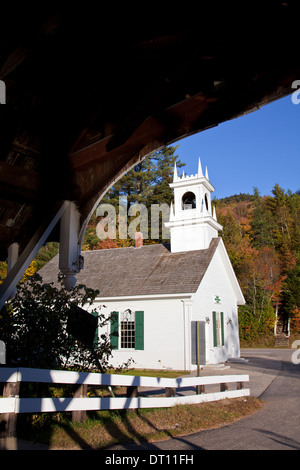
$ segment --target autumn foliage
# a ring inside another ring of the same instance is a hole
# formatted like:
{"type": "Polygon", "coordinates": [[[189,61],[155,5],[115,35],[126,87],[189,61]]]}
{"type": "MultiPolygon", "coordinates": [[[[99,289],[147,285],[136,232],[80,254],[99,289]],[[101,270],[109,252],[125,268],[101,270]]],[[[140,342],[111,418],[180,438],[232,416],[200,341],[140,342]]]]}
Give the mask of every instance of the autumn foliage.
{"type": "Polygon", "coordinates": [[[276,184],[270,196],[261,197],[256,188],[253,195],[240,195],[216,201],[218,221],[224,226],[222,236],[245,297],[246,305],[239,308],[240,337],[242,341],[255,341],[261,336],[273,333],[276,317],[281,316],[287,320],[291,319],[290,324],[292,329],[299,329],[300,289],[300,274],[299,263],[300,241],[300,195],[296,193],[286,192],[276,184]]]}
{"type": "MultiPolygon", "coordinates": [[[[246,300],[246,305],[239,308],[240,335],[242,344],[255,343],[259,338],[273,335],[276,317],[285,317],[285,324],[290,324],[294,331],[300,331],[300,269],[299,265],[300,249],[300,193],[287,192],[275,184],[271,196],[261,196],[256,188],[253,195],[242,194],[219,200],[214,199],[213,203],[216,207],[218,221],[223,227],[223,231],[219,234],[223,239],[246,300]]],[[[105,201],[117,206],[119,195],[125,195],[128,199],[128,203],[141,202],[148,206],[154,203],[170,203],[173,197],[169,184],[172,180],[173,168],[176,160],[177,167],[183,165],[174,154],[177,147],[170,147],[143,162],[125,175],[107,195],[105,201]]],[[[97,217],[94,215],[89,224],[84,241],[83,249],[100,249],[134,245],[134,240],[120,240],[117,233],[116,239],[99,241],[96,232],[97,217]]],[[[144,240],[145,244],[161,242],[164,240],[150,240],[144,240]]]]}
{"type": "MultiPolygon", "coordinates": [[[[258,189],[254,189],[254,195],[242,194],[218,200],[214,199],[213,204],[216,208],[218,221],[223,227],[223,231],[218,235],[223,238],[231,261],[246,300],[246,305],[239,308],[239,319],[241,343],[254,342],[259,338],[273,334],[276,318],[283,317],[285,325],[289,325],[296,334],[300,332],[300,192],[292,193],[281,188],[277,183],[269,196],[260,196],[258,189]]],[[[169,184],[172,180],[174,164],[179,168],[184,165],[175,154],[177,147],[171,146],[160,151],[141,162],[114,185],[102,201],[113,205],[117,208],[120,195],[126,198],[128,208],[135,202],[142,203],[149,209],[151,204],[170,204],[173,198],[173,194],[169,184]]],[[[99,218],[95,213],[89,222],[81,250],[93,250],[125,247],[134,245],[134,239],[121,239],[116,226],[116,238],[100,240],[96,229],[99,218]]],[[[56,243],[43,248],[24,276],[24,280],[37,270],[59,251],[56,243]]],[[[6,263],[0,263],[0,284],[6,274],[6,263]]],[[[159,240],[144,239],[144,244],[167,242],[160,236],[159,240]]]]}

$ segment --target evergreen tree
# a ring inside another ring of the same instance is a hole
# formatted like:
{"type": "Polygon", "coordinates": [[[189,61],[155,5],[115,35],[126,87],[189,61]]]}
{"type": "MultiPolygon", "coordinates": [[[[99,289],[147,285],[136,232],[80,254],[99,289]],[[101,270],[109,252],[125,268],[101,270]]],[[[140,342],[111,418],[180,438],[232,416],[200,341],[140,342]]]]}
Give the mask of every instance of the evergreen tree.
{"type": "Polygon", "coordinates": [[[290,191],[288,191],[287,201],[287,205],[289,209],[291,217],[291,229],[292,233],[291,248],[293,252],[299,252],[300,248],[300,192],[293,193],[290,191]]]}
{"type": "Polygon", "coordinates": [[[162,149],[155,153],[148,156],[141,162],[123,176],[108,192],[100,203],[109,203],[118,206],[119,202],[119,197],[123,196],[127,197],[128,207],[134,203],[143,203],[149,208],[151,204],[162,203],[170,204],[174,194],[169,186],[173,179],[173,173],[175,162],[178,168],[186,165],[180,161],[175,153],[179,146],[170,146],[162,149]]]}
{"type": "Polygon", "coordinates": [[[274,222],[276,227],[274,231],[275,237],[275,243],[276,247],[282,254],[286,251],[291,249],[292,241],[291,231],[292,227],[292,221],[290,211],[288,205],[288,199],[287,195],[284,190],[285,189],[280,188],[277,183],[272,190],[273,197],[268,197],[268,205],[271,210],[273,217],[274,222]]]}
{"type": "Polygon", "coordinates": [[[173,173],[175,162],[178,169],[186,165],[180,161],[176,155],[174,155],[178,147],[179,146],[171,146],[165,148],[158,152],[157,152],[150,157],[152,162],[155,177],[154,182],[152,189],[152,193],[149,198],[147,205],[150,206],[150,204],[162,204],[164,203],[170,205],[173,198],[173,191],[169,186],[173,179],[173,173]]]}
{"type": "Polygon", "coordinates": [[[49,242],[49,243],[41,248],[35,258],[36,265],[38,270],[40,269],[46,264],[58,253],[59,249],[59,243],[57,242],[49,242]]]}
{"type": "Polygon", "coordinates": [[[251,228],[252,246],[255,247],[274,246],[274,241],[273,232],[275,229],[275,225],[271,214],[266,205],[264,198],[261,197],[259,192],[257,188],[254,188],[254,196],[253,200],[254,206],[251,219],[251,228]]]}
{"type": "Polygon", "coordinates": [[[300,253],[298,253],[294,267],[288,272],[282,294],[282,303],[280,311],[285,318],[293,317],[295,312],[300,309],[300,253]]]}
{"type": "MultiPolygon", "coordinates": [[[[139,216],[142,221],[142,217],[148,217],[148,220],[143,219],[149,230],[146,230],[150,238],[144,240],[145,244],[163,242],[161,220],[160,221],[159,237],[154,240],[150,239],[151,217],[151,205],[160,205],[165,204],[169,206],[173,198],[173,193],[169,185],[173,179],[173,173],[175,162],[178,169],[184,165],[175,153],[179,146],[170,146],[164,148],[157,152],[148,156],[141,162],[128,172],[112,187],[101,201],[100,205],[107,204],[114,206],[116,213],[116,221],[119,222],[119,214],[120,204],[124,207],[129,227],[139,216]],[[136,203],[144,205],[145,210],[143,214],[134,207],[136,203]]],[[[87,230],[85,236],[83,244],[83,249],[99,249],[105,246],[100,242],[96,232],[96,226],[103,217],[97,217],[97,210],[91,219],[87,230]]],[[[134,240],[131,237],[124,239],[120,235],[119,225],[117,225],[116,238],[116,246],[129,246],[134,244],[134,240]]],[[[139,224],[136,229],[143,231],[139,224]]]]}
{"type": "Polygon", "coordinates": [[[241,340],[247,340],[254,341],[268,334],[272,336],[276,311],[284,320],[291,318],[291,328],[298,328],[300,324],[300,270],[300,245],[299,241],[300,225],[300,198],[298,193],[286,192],[276,184],[270,197],[262,197],[256,188],[253,195],[239,203],[235,196],[216,202],[218,219],[223,226],[222,236],[242,289],[246,300],[246,305],[239,308],[239,320],[241,340]]]}

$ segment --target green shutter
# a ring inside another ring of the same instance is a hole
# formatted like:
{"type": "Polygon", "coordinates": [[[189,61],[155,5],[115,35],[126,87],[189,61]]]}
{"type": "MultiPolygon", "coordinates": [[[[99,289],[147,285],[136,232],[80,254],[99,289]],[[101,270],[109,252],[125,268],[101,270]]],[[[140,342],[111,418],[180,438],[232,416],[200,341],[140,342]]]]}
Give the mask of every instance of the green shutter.
{"type": "MultiPolygon", "coordinates": [[[[97,326],[95,331],[94,342],[94,346],[97,347],[99,339],[98,333],[99,335],[98,328],[98,320],[97,322],[97,326]]],[[[91,312],[94,317],[97,317],[97,321],[98,319],[98,312],[91,312]]]]}
{"type": "Polygon", "coordinates": [[[112,349],[118,349],[118,345],[119,327],[119,312],[118,312],[114,311],[116,312],[111,312],[110,324],[111,328],[111,334],[110,338],[112,349]]]}
{"type": "Polygon", "coordinates": [[[135,314],[135,349],[138,350],[144,350],[144,312],[142,311],[136,311],[135,314]]]}
{"type": "Polygon", "coordinates": [[[222,341],[222,345],[223,347],[225,343],[224,338],[224,313],[222,312],[220,312],[221,322],[221,335],[222,341]]]}
{"type": "Polygon", "coordinates": [[[217,328],[216,317],[216,313],[214,310],[213,315],[213,341],[214,347],[217,347],[217,328]]]}

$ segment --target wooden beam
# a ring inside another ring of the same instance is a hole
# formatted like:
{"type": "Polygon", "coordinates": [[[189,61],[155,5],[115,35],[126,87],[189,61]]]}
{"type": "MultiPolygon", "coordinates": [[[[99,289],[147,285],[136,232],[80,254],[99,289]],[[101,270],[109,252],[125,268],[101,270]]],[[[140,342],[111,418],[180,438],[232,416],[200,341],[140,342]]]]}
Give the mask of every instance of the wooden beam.
{"type": "MultiPolygon", "coordinates": [[[[161,73],[159,77],[150,86],[145,85],[143,98],[138,103],[116,131],[107,144],[106,149],[108,152],[115,149],[127,142],[129,138],[147,118],[161,114],[168,105],[181,102],[183,100],[187,90],[185,88],[184,79],[189,76],[192,76],[194,71],[194,63],[198,61],[198,68],[201,60],[201,54],[195,47],[189,48],[181,59],[177,58],[176,65],[169,68],[166,73],[161,73]]],[[[199,93],[207,79],[203,72],[201,80],[197,79],[197,92],[199,93]]]]}
{"type": "Polygon", "coordinates": [[[48,215],[43,222],[17,260],[0,287],[0,311],[12,293],[28,267],[51,232],[67,206],[67,202],[63,202],[57,207],[53,214],[48,215]]]}
{"type": "Polygon", "coordinates": [[[24,196],[34,193],[37,191],[41,183],[40,176],[36,171],[30,170],[1,161],[0,164],[0,191],[2,186],[7,190],[12,192],[23,193],[24,191],[24,196]]]}
{"type": "Polygon", "coordinates": [[[123,122],[115,132],[106,145],[107,152],[114,150],[124,144],[143,122],[147,118],[154,114],[159,109],[161,101],[165,98],[167,92],[170,85],[169,80],[165,79],[157,82],[150,91],[146,92],[143,98],[136,106],[129,115],[127,115],[123,122]]]}

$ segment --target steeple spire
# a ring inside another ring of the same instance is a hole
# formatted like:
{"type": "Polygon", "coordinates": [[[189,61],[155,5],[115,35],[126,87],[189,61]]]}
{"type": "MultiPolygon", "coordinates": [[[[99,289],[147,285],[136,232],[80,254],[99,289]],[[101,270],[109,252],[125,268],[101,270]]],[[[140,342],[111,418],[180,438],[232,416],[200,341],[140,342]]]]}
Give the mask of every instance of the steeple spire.
{"type": "Polygon", "coordinates": [[[177,168],[176,161],[174,167],[173,182],[176,182],[178,178],[177,168]]]}
{"type": "Polygon", "coordinates": [[[199,156],[198,167],[198,176],[197,174],[198,178],[204,177],[203,176],[203,175],[201,163],[200,157],[199,156]]]}

